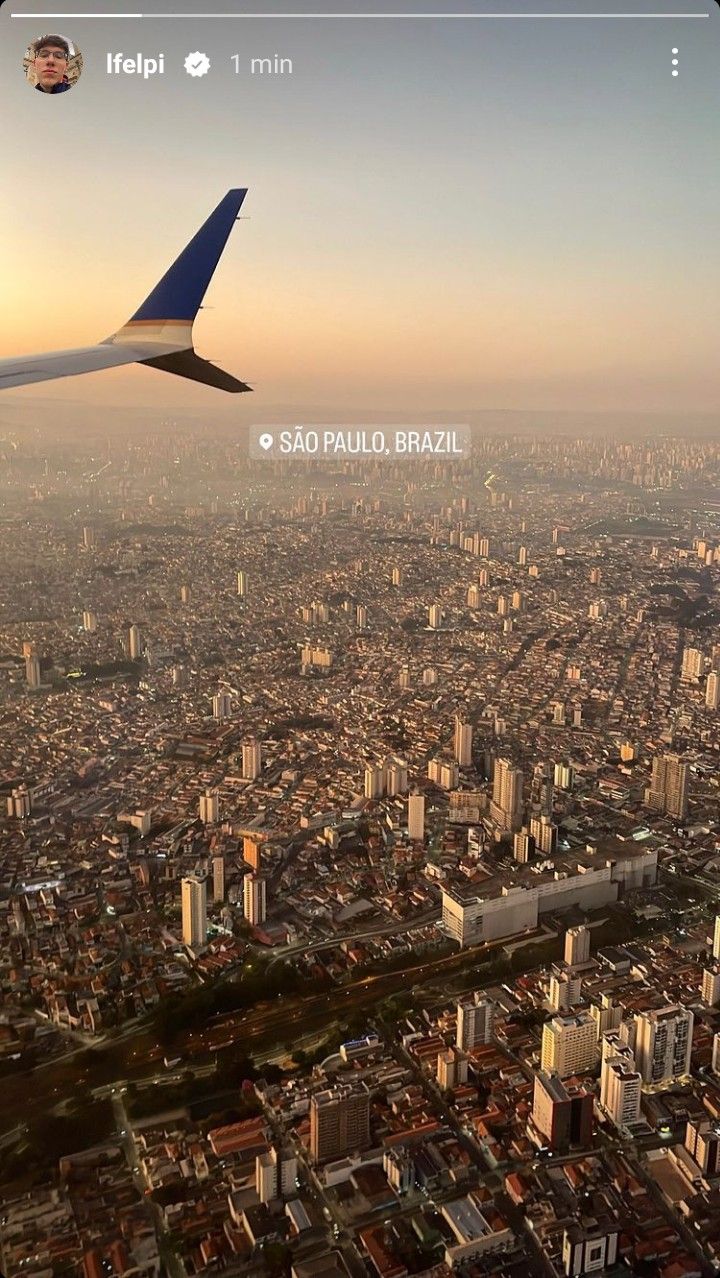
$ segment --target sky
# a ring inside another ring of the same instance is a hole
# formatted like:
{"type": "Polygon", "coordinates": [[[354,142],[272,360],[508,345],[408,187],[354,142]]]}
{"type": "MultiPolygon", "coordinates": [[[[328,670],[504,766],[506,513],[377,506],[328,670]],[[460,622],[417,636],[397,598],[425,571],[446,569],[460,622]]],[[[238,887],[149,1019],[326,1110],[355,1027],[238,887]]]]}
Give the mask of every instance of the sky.
{"type": "MultiPolygon", "coordinates": [[[[0,77],[4,128],[0,250],[0,357],[80,345],[104,338],[124,323],[229,186],[248,186],[249,193],[196,325],[196,349],[253,386],[254,395],[235,397],[233,412],[260,412],[275,404],[334,406],[347,415],[367,409],[424,412],[481,409],[714,413],[720,405],[720,261],[715,242],[720,216],[720,8],[706,0],[644,0],[612,11],[710,13],[705,19],[368,18],[10,18],[10,10],[45,12],[59,6],[35,0],[7,0],[0,11],[0,77]],[[25,84],[21,62],[29,40],[51,29],[68,35],[84,54],[84,74],[73,91],[50,99],[25,84]],[[165,54],[165,77],[107,76],[106,52],[165,54]],[[250,76],[249,59],[276,54],[293,59],[292,77],[250,76]],[[209,54],[212,72],[200,80],[184,74],[183,58],[196,49],[209,54]],[[671,76],[672,47],[678,49],[678,77],[671,76]]],[[[53,383],[53,397],[102,405],[213,409],[220,393],[139,367],[53,383]]],[[[439,10],[530,12],[531,4],[446,0],[439,10]]],[[[98,1],[94,9],[193,12],[197,0],[126,6],[98,1]]],[[[430,10],[432,0],[371,0],[359,9],[430,10]]],[[[541,2],[531,10],[597,12],[597,5],[541,2]]],[[[31,403],[48,385],[3,393],[31,403]]],[[[281,5],[255,0],[233,7],[263,12],[281,5]]],[[[281,9],[329,10],[332,6],[292,2],[281,9]]]]}

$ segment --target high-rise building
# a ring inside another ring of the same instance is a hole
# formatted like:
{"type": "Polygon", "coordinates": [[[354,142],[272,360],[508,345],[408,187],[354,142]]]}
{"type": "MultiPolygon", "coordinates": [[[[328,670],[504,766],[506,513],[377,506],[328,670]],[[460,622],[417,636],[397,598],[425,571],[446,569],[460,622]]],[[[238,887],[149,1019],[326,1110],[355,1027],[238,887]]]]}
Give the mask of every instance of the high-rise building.
{"type": "Polygon", "coordinates": [[[573,970],[563,965],[554,965],[549,980],[549,1003],[554,1012],[567,1013],[582,1001],[582,978],[573,970]]]}
{"type": "Polygon", "coordinates": [[[582,1275],[603,1274],[613,1269],[617,1260],[618,1252],[619,1226],[608,1219],[586,1226],[574,1221],[564,1229],[562,1249],[563,1272],[569,1278],[578,1278],[582,1275]]]}
{"type": "Polygon", "coordinates": [[[205,879],[197,876],[189,876],[182,879],[181,893],[182,907],[182,931],[184,944],[192,948],[196,948],[204,946],[207,940],[207,888],[205,879]]]}
{"type": "Polygon", "coordinates": [[[598,1038],[602,1039],[605,1035],[618,1029],[622,1021],[622,1006],[614,1004],[611,993],[602,993],[600,997],[600,1002],[591,1006],[590,1010],[598,1029],[598,1038]]]}
{"type": "Polygon", "coordinates": [[[94,633],[97,629],[97,615],[94,611],[85,610],[83,613],[83,630],[88,633],[94,633]]]}
{"type": "Polygon", "coordinates": [[[554,785],[559,789],[566,792],[572,791],[574,787],[574,769],[570,764],[559,763],[554,766],[554,785]]]}
{"type": "Polygon", "coordinates": [[[384,785],[385,793],[389,796],[404,795],[408,789],[408,767],[406,761],[397,757],[387,759],[384,768],[384,785]]]}
{"type": "Polygon", "coordinates": [[[243,598],[247,597],[249,586],[249,580],[247,572],[243,571],[238,571],[237,576],[237,595],[243,598]]]}
{"type": "Polygon", "coordinates": [[[716,1007],[720,1002],[720,965],[716,963],[711,967],[704,969],[701,985],[701,996],[703,1003],[710,1007],[716,1007]]]}
{"type": "Polygon", "coordinates": [[[490,807],[490,814],[494,822],[502,829],[510,831],[518,830],[521,826],[522,807],[523,774],[521,769],[513,765],[509,759],[495,759],[493,782],[493,795],[490,807]]]}
{"type": "Polygon", "coordinates": [[[601,1083],[600,1104],[616,1127],[626,1127],[639,1121],[641,1108],[642,1078],[635,1066],[634,1056],[630,1048],[618,1042],[603,1048],[604,1053],[601,1068],[601,1083]]]}
{"type": "Polygon", "coordinates": [[[256,1192],[261,1202],[266,1204],[280,1198],[294,1197],[296,1193],[297,1171],[297,1158],[290,1147],[280,1151],[274,1146],[256,1157],[256,1192]]]}
{"type": "Polygon", "coordinates": [[[364,780],[364,794],[367,799],[375,799],[383,796],[385,780],[385,772],[384,767],[374,764],[369,763],[365,765],[364,780]]]}
{"type": "Polygon", "coordinates": [[[712,1070],[716,1075],[720,1075],[720,1032],[716,1032],[713,1037],[712,1062],[711,1066],[712,1070]]]}
{"type": "Polygon", "coordinates": [[[31,655],[26,658],[25,666],[26,672],[26,681],[30,689],[39,689],[41,685],[41,668],[39,658],[35,655],[31,655]]]}
{"type": "Polygon", "coordinates": [[[529,832],[526,826],[514,834],[513,845],[513,854],[515,861],[521,864],[527,864],[535,851],[535,839],[529,832]]]}
{"type": "Polygon", "coordinates": [[[597,1027],[594,1019],[589,1012],[581,1012],[576,1015],[555,1016],[543,1026],[541,1057],[541,1068],[547,1073],[556,1074],[562,1079],[591,1070],[595,1063],[597,1051],[597,1027]]]}
{"type": "Polygon", "coordinates": [[[213,898],[215,903],[219,903],[225,900],[225,859],[223,855],[217,855],[212,858],[213,878],[213,898]]]}
{"type": "Polygon", "coordinates": [[[645,1084],[654,1085],[671,1081],[689,1074],[690,1066],[694,1017],[692,1012],[676,1004],[662,1008],[640,1013],[636,1016],[636,1035],[635,1054],[637,1065],[645,1084]]]}
{"type": "Polygon", "coordinates": [[[720,706],[720,676],[717,672],[713,671],[708,674],[706,685],[705,698],[705,704],[708,709],[716,711],[720,706]]]}
{"type": "Polygon", "coordinates": [[[713,959],[720,960],[720,914],[715,915],[712,951],[713,959]]]}
{"type": "Polygon", "coordinates": [[[558,1076],[542,1071],[535,1074],[533,1096],[532,1125],[548,1147],[554,1151],[565,1152],[572,1146],[588,1147],[592,1141],[594,1100],[592,1093],[581,1087],[567,1087],[558,1076]]]}
{"type": "Polygon", "coordinates": [[[450,1046],[441,1050],[438,1054],[436,1065],[436,1079],[439,1087],[445,1091],[467,1082],[469,1061],[456,1047],[450,1046]]]}
{"type": "Polygon", "coordinates": [[[219,692],[213,696],[212,705],[213,717],[217,720],[221,721],[229,717],[232,712],[232,699],[229,693],[223,692],[219,692]]]}
{"type": "Polygon", "coordinates": [[[412,841],[423,842],[425,835],[425,797],[421,794],[411,794],[408,799],[408,836],[412,841]]]}
{"type": "Polygon", "coordinates": [[[709,1179],[717,1177],[720,1173],[720,1126],[717,1121],[709,1118],[698,1118],[687,1121],[684,1145],[701,1170],[704,1176],[709,1179]]]}
{"type": "Polygon", "coordinates": [[[570,966],[588,962],[590,955],[591,937],[590,930],[587,926],[582,925],[566,929],[564,941],[564,962],[570,966]]]}
{"type": "Polygon", "coordinates": [[[435,669],[431,667],[428,667],[423,670],[422,679],[423,686],[434,686],[437,682],[437,673],[435,669]]]}
{"type": "Polygon", "coordinates": [[[86,549],[92,549],[95,545],[95,531],[93,527],[89,526],[83,526],[83,544],[86,549]]]}
{"type": "Polygon", "coordinates": [[[704,668],[704,657],[701,650],[691,647],[685,647],[683,651],[681,674],[681,679],[686,682],[693,682],[699,679],[703,672],[704,668]]]}
{"type": "Polygon", "coordinates": [[[545,855],[553,855],[557,849],[558,839],[558,828],[547,815],[530,818],[530,832],[535,841],[537,851],[545,855]]]}
{"type": "Polygon", "coordinates": [[[345,1085],[318,1092],[310,1100],[310,1153],[313,1164],[318,1165],[368,1148],[370,1144],[370,1094],[365,1086],[355,1088],[345,1085]]]}
{"type": "Polygon", "coordinates": [[[688,767],[677,755],[655,756],[653,760],[651,783],[645,792],[645,802],[650,808],[663,812],[680,820],[684,820],[688,810],[687,789],[688,767]]]}
{"type": "Polygon", "coordinates": [[[467,767],[471,765],[472,759],[472,748],[473,730],[471,725],[463,721],[461,717],[456,715],[454,730],[454,750],[455,758],[460,767],[467,767]]]}
{"type": "Polygon", "coordinates": [[[428,762],[428,778],[442,788],[449,790],[456,788],[459,781],[459,765],[454,761],[439,759],[433,759],[428,762]]]}
{"type": "Polygon", "coordinates": [[[249,741],[242,744],[242,775],[244,779],[255,780],[260,776],[262,769],[262,754],[260,742],[255,739],[249,741]]]}
{"type": "Polygon", "coordinates": [[[139,659],[142,655],[143,647],[142,634],[140,628],[136,623],[130,626],[128,633],[128,654],[131,660],[139,659]]]}
{"type": "Polygon", "coordinates": [[[260,840],[252,837],[251,835],[245,835],[243,839],[243,861],[250,866],[257,873],[261,871],[262,855],[262,845],[260,840]]]}
{"type": "Polygon", "coordinates": [[[473,583],[468,588],[466,596],[467,606],[473,609],[477,609],[481,607],[482,599],[481,591],[478,584],[473,583]]]}
{"type": "Polygon", "coordinates": [[[477,1046],[487,1044],[492,1041],[495,1011],[495,1003],[476,992],[471,996],[458,1000],[457,1007],[456,1045],[463,1051],[471,1051],[477,1046]]]}
{"type": "Polygon", "coordinates": [[[205,824],[211,824],[219,822],[219,795],[215,792],[209,792],[200,796],[199,805],[199,812],[200,820],[205,824]]]}
{"type": "Polygon", "coordinates": [[[267,902],[265,877],[252,873],[245,876],[243,883],[243,911],[245,919],[253,926],[259,926],[266,921],[267,902]]]}
{"type": "Polygon", "coordinates": [[[182,604],[186,604],[190,603],[191,597],[191,587],[187,583],[180,586],[180,599],[182,604]]]}
{"type": "Polygon", "coordinates": [[[438,605],[431,605],[428,611],[428,619],[430,627],[436,629],[441,628],[443,621],[443,609],[438,605]]]}
{"type": "Polygon", "coordinates": [[[392,570],[392,585],[395,587],[400,587],[403,582],[403,578],[402,569],[398,566],[394,566],[392,570]]]}
{"type": "Polygon", "coordinates": [[[358,629],[365,630],[368,624],[368,611],[366,606],[362,605],[357,605],[356,612],[356,624],[358,629]]]}

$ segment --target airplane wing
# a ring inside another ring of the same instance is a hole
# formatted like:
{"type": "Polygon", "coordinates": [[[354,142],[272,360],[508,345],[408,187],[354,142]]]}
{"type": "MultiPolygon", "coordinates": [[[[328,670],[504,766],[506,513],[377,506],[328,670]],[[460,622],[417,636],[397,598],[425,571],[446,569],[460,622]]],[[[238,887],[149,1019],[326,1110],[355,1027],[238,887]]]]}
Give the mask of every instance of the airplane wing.
{"type": "Polygon", "coordinates": [[[94,346],[0,360],[0,390],[135,363],[139,363],[233,393],[251,390],[248,385],[196,354],[193,343],[193,323],[246,194],[246,189],[236,189],[228,192],[129,321],[113,335],[94,346]]]}

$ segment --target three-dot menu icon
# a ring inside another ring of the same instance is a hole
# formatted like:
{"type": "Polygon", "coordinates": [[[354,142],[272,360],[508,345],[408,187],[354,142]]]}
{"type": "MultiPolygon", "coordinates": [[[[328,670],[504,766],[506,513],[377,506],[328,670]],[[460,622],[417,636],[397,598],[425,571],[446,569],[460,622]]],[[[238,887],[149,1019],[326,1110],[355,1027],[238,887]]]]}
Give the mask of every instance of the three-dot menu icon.
{"type": "Polygon", "coordinates": [[[673,68],[671,73],[673,77],[677,77],[679,74],[678,67],[679,63],[678,52],[679,52],[678,48],[672,48],[672,68],[673,68]]]}

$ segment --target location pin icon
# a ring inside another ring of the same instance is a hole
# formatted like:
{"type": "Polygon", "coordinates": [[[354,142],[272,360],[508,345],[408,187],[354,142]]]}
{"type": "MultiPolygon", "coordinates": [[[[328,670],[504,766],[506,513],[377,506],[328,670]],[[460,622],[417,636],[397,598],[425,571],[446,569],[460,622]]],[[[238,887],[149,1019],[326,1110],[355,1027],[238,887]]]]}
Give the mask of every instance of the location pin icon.
{"type": "Polygon", "coordinates": [[[273,445],[274,439],[271,433],[264,433],[259,436],[258,443],[263,450],[268,451],[273,445]]]}

